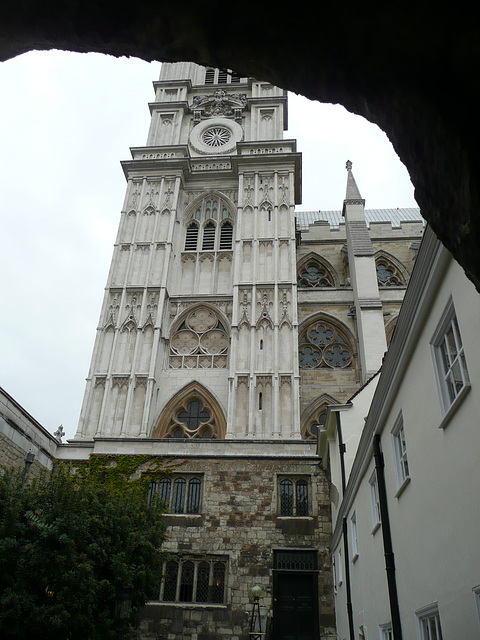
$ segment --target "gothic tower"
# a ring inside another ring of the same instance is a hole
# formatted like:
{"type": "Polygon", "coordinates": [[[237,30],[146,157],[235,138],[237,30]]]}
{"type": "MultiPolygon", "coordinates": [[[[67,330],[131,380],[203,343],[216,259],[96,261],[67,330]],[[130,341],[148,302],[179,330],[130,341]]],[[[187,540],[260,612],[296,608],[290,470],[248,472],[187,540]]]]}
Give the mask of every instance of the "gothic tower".
{"type": "Polygon", "coordinates": [[[300,200],[300,160],[295,141],[282,139],[287,120],[287,93],[267,83],[189,63],[163,64],[159,81],[155,83],[155,102],[150,105],[152,117],[146,146],[132,149],[133,160],[122,163],[128,184],[76,438],[108,437],[267,438],[300,438],[294,204],[300,200]]]}
{"type": "Polygon", "coordinates": [[[157,491],[167,508],[168,539],[163,547],[172,554],[164,567],[164,577],[142,614],[142,640],[193,638],[199,640],[245,640],[250,636],[251,588],[261,586],[262,633],[270,629],[273,640],[317,640],[330,634],[334,623],[332,566],[328,547],[331,531],[329,480],[316,454],[316,439],[328,405],[344,403],[379,369],[386,346],[386,333],[393,331],[422,228],[418,210],[366,210],[349,163],[343,211],[294,212],[301,198],[301,159],[294,140],[283,140],[287,124],[287,92],[267,83],[190,63],[164,63],[150,108],[152,117],[146,146],[131,149],[132,159],[123,163],[127,189],[103,304],[76,438],[56,452],[60,459],[81,460],[97,454],[111,456],[141,454],[175,461],[174,472],[151,483],[150,494],[157,491]]]}

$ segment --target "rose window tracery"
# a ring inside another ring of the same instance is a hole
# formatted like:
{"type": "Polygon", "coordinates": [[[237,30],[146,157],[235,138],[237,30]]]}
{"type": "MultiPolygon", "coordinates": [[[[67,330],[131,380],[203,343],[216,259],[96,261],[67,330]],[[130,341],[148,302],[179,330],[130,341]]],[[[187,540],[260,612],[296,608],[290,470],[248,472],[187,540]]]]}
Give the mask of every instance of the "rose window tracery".
{"type": "Polygon", "coordinates": [[[202,140],[207,146],[212,147],[219,147],[224,145],[228,143],[232,135],[231,131],[225,127],[219,126],[214,126],[209,128],[204,131],[202,136],[202,140]]]}
{"type": "Polygon", "coordinates": [[[324,320],[319,320],[308,327],[300,338],[299,345],[299,365],[301,369],[308,369],[325,367],[328,368],[345,368],[352,365],[353,357],[352,350],[346,338],[331,324],[324,320]]]}
{"type": "Polygon", "coordinates": [[[204,307],[200,307],[190,312],[172,337],[170,343],[170,368],[225,368],[227,364],[229,337],[224,326],[213,310],[204,307]]]}

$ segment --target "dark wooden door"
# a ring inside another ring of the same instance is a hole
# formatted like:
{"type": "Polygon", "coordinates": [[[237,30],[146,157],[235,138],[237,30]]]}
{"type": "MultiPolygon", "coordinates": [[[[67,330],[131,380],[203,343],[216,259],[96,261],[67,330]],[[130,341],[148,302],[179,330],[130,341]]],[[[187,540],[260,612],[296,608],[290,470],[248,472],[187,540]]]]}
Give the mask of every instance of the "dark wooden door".
{"type": "Polygon", "coordinates": [[[287,572],[275,571],[274,575],[273,614],[273,634],[274,640],[318,640],[318,603],[317,574],[308,572],[287,572]]]}

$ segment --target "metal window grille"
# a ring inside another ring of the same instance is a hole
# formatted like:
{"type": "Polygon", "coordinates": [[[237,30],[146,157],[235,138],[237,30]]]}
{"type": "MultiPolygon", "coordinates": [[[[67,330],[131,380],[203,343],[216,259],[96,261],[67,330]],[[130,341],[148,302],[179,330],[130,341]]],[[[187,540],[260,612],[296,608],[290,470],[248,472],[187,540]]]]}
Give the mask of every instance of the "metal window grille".
{"type": "Polygon", "coordinates": [[[224,600],[224,593],[225,571],[225,564],[220,562],[214,564],[213,571],[213,580],[211,601],[214,603],[222,603],[224,600]]]}
{"type": "Polygon", "coordinates": [[[189,514],[195,514],[199,513],[200,503],[200,494],[201,484],[200,480],[196,478],[192,478],[189,482],[188,486],[188,490],[187,507],[186,512],[189,514]]]}
{"type": "Polygon", "coordinates": [[[298,480],[296,483],[296,516],[308,516],[308,484],[306,480],[298,480]]]}
{"type": "Polygon", "coordinates": [[[205,603],[209,601],[209,587],[210,565],[208,562],[201,562],[198,566],[197,577],[196,594],[195,601],[201,603],[205,603]]]}
{"type": "Polygon", "coordinates": [[[163,478],[158,484],[158,494],[160,499],[168,505],[169,505],[170,501],[171,487],[171,478],[163,478]]]}
{"type": "Polygon", "coordinates": [[[177,478],[174,482],[171,509],[172,513],[184,513],[185,496],[186,486],[186,480],[183,478],[177,478]]]}
{"type": "Polygon", "coordinates": [[[291,480],[282,480],[280,484],[280,516],[293,516],[293,484],[291,480]]]}
{"type": "Polygon", "coordinates": [[[188,561],[182,564],[181,579],[180,584],[179,601],[184,602],[189,602],[193,601],[194,568],[194,562],[188,561]]]}
{"type": "Polygon", "coordinates": [[[317,569],[317,552],[313,551],[290,550],[286,551],[277,551],[274,555],[274,569],[281,570],[308,571],[312,571],[317,569]]]}
{"type": "Polygon", "coordinates": [[[170,602],[174,602],[176,599],[178,569],[178,562],[174,561],[170,561],[166,563],[165,573],[163,595],[163,601],[170,602]]]}
{"type": "Polygon", "coordinates": [[[182,561],[170,561],[165,564],[163,588],[160,592],[160,600],[167,602],[188,602],[221,604],[225,599],[226,562],[213,559],[193,559],[189,558],[182,561]]]}

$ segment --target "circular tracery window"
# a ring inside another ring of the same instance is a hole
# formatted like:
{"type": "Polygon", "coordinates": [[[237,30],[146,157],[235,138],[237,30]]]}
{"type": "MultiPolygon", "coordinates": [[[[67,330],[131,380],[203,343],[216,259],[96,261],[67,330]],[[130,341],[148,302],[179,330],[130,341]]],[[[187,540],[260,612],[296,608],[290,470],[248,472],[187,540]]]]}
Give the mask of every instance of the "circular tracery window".
{"type": "Polygon", "coordinates": [[[227,364],[227,358],[229,342],[228,334],[216,314],[208,308],[201,307],[191,311],[172,337],[170,343],[170,367],[175,368],[225,368],[227,364]]]}
{"type": "Polygon", "coordinates": [[[212,147],[220,147],[226,144],[230,141],[232,134],[230,130],[225,127],[219,126],[210,127],[204,131],[202,136],[202,140],[207,146],[212,147]]]}
{"type": "Polygon", "coordinates": [[[301,369],[319,368],[323,367],[334,368],[338,367],[343,368],[351,366],[353,357],[351,350],[347,342],[334,326],[324,321],[319,321],[309,326],[299,341],[299,365],[301,369]]]}

